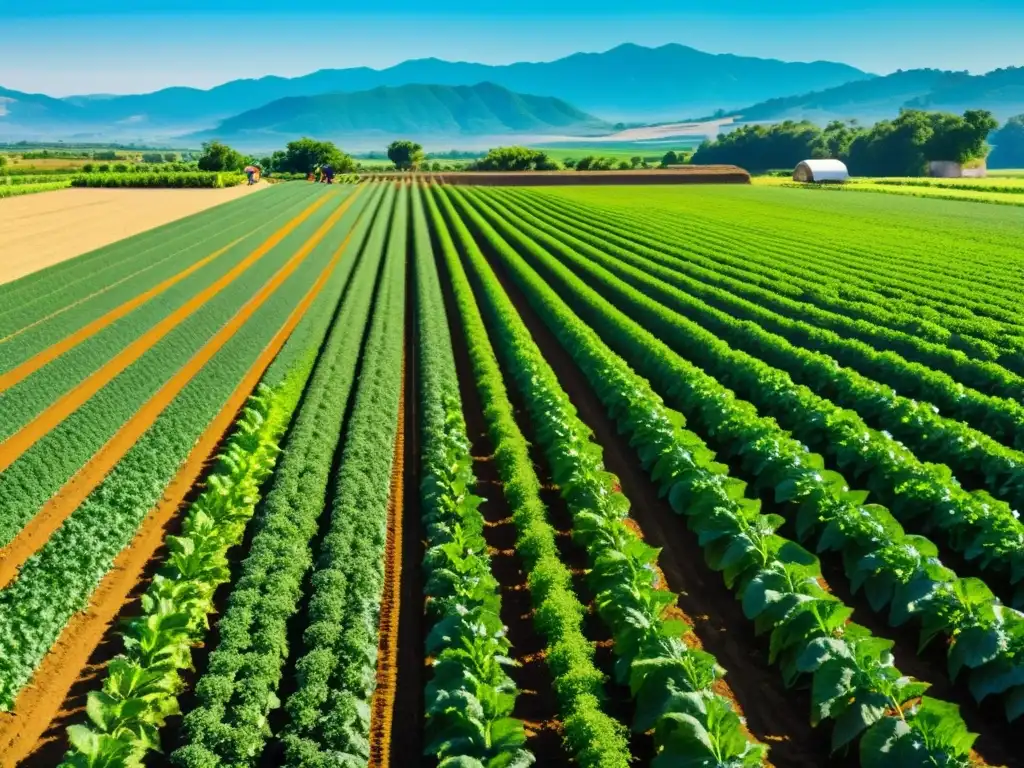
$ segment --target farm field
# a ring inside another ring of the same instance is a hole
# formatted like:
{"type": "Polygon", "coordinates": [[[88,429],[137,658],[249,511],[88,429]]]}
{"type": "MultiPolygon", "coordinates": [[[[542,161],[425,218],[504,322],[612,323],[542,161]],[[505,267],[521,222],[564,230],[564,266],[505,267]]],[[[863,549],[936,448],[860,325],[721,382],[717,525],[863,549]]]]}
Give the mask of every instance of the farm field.
{"type": "MultiPolygon", "coordinates": [[[[43,183],[46,194],[0,200],[0,242],[4,243],[0,256],[0,284],[33,272],[224,203],[266,189],[266,185],[242,186],[220,189],[173,190],[159,189],[82,189],[50,191],[56,187],[43,183]]],[[[154,230],[147,236],[158,240],[161,230],[154,230]]],[[[67,186],[70,180],[50,183],[67,186]]],[[[7,187],[0,187],[1,198],[7,187]]],[[[17,192],[21,185],[9,187],[17,192]]]]}
{"type": "Polygon", "coordinates": [[[751,183],[761,186],[808,189],[826,192],[848,191],[878,193],[913,197],[990,203],[1014,206],[1024,206],[1024,179],[1009,172],[995,172],[990,177],[976,179],[964,178],[941,179],[923,178],[853,178],[841,185],[809,185],[797,182],[788,177],[754,176],[751,183]]]}
{"type": "Polygon", "coordinates": [[[0,284],[0,762],[5,766],[456,766],[460,768],[754,766],[1019,766],[1024,694],[1024,500],[1024,335],[1020,291],[1024,210],[884,195],[830,195],[751,185],[477,187],[411,177],[349,185],[279,184],[0,284]]]}

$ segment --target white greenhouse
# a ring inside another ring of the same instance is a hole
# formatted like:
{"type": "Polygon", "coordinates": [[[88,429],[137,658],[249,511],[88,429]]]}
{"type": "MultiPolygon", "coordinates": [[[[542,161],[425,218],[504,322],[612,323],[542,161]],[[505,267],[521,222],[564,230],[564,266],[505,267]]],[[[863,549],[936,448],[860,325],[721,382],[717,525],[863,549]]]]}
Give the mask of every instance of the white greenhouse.
{"type": "Polygon", "coordinates": [[[793,174],[793,180],[799,182],[843,182],[849,180],[849,173],[844,163],[835,159],[811,159],[800,162],[796,167],[793,174]]]}

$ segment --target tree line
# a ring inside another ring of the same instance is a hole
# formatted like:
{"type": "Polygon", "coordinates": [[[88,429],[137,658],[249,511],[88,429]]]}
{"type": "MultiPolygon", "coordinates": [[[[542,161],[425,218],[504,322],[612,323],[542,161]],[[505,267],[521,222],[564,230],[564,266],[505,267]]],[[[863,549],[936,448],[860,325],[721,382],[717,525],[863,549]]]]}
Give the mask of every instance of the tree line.
{"type": "Polygon", "coordinates": [[[992,153],[989,157],[988,166],[992,168],[1024,168],[1024,114],[1009,118],[1006,124],[991,136],[990,141],[994,146],[992,153]]]}
{"type": "Polygon", "coordinates": [[[694,164],[733,164],[755,171],[789,168],[808,158],[836,158],[844,161],[853,176],[918,176],[926,174],[929,161],[947,160],[963,164],[986,157],[987,138],[999,125],[990,112],[983,110],[969,110],[960,115],[904,109],[896,119],[881,121],[869,127],[862,127],[855,121],[834,121],[822,128],[808,121],[787,121],[771,125],[745,125],[702,144],[691,159],[694,164]]]}

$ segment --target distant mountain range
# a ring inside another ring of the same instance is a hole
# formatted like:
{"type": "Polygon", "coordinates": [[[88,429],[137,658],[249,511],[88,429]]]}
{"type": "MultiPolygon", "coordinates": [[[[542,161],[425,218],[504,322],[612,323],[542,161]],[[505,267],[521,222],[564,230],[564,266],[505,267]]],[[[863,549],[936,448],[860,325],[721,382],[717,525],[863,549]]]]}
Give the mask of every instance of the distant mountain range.
{"type": "Polygon", "coordinates": [[[1000,121],[1024,112],[1024,67],[1010,67],[975,76],[966,73],[929,69],[901,71],[885,76],[847,83],[836,87],[795,96],[773,99],[729,112],[745,121],[775,121],[787,119],[808,119],[816,122],[853,118],[868,122],[895,117],[902,108],[911,108],[959,112],[969,109],[985,109],[993,112],[1000,121]]]}
{"type": "Polygon", "coordinates": [[[610,121],[654,121],[738,107],[776,97],[822,89],[873,76],[851,66],[829,62],[795,63],[725,54],[710,54],[677,44],[650,48],[627,44],[602,53],[579,53],[550,62],[496,66],[431,59],[410,60],[383,70],[364,68],[322,70],[297,78],[268,77],[232,81],[208,90],[174,87],[146,94],[125,96],[89,95],[58,99],[0,89],[0,136],[97,134],[127,136],[166,136],[206,130],[229,118],[282,99],[368,91],[378,88],[422,84],[458,86],[492,83],[515,93],[558,98],[585,112],[610,121]]]}
{"type": "Polygon", "coordinates": [[[556,98],[518,94],[491,82],[468,86],[414,85],[375,88],[367,91],[284,98],[227,119],[211,130],[199,133],[187,138],[202,139],[210,138],[262,140],[277,134],[279,139],[307,134],[327,139],[356,135],[378,134],[382,136],[461,136],[515,134],[570,134],[607,132],[612,126],[556,98]]]}
{"type": "Polygon", "coordinates": [[[879,77],[846,65],[829,62],[795,63],[725,54],[709,54],[676,43],[652,49],[627,43],[602,53],[579,53],[550,62],[496,66],[431,59],[410,60],[386,69],[325,69],[298,78],[269,77],[232,81],[208,90],[177,86],[146,94],[123,96],[98,94],[58,98],[0,88],[0,139],[156,140],[218,136],[254,144],[302,134],[345,141],[358,136],[393,134],[457,138],[475,135],[485,142],[492,137],[518,134],[531,137],[585,135],[610,130],[613,122],[645,123],[673,121],[709,114],[735,116],[740,121],[853,118],[868,121],[895,116],[902,106],[959,111],[968,108],[990,109],[1001,119],[1024,111],[1024,68],[1008,68],[977,76],[931,69],[912,70],[879,77]]]}

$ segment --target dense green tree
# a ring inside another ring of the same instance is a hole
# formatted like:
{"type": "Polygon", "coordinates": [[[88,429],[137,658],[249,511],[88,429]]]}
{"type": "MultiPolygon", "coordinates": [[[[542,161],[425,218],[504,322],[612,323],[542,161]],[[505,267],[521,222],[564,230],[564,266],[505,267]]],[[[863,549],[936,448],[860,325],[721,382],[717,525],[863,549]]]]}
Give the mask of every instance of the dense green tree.
{"type": "Polygon", "coordinates": [[[164,162],[164,154],[153,152],[155,153],[143,153],[141,157],[143,163],[159,164],[164,162]]]}
{"type": "Polygon", "coordinates": [[[283,153],[275,152],[272,158],[273,170],[286,173],[307,174],[324,165],[330,165],[336,173],[349,173],[355,171],[355,161],[351,156],[344,154],[334,143],[327,141],[319,141],[305,137],[296,141],[290,142],[283,153]]]}
{"type": "Polygon", "coordinates": [[[168,153],[164,153],[163,158],[164,161],[169,163],[176,162],[178,159],[177,153],[170,152],[168,153]]]}
{"type": "Polygon", "coordinates": [[[542,170],[556,170],[561,166],[545,152],[520,146],[492,148],[485,157],[476,162],[473,166],[474,170],[489,171],[519,171],[542,170]]]}
{"type": "Polygon", "coordinates": [[[639,168],[644,165],[644,161],[642,157],[638,156],[633,156],[630,161],[631,168],[639,168]]]}
{"type": "Polygon", "coordinates": [[[387,155],[389,160],[395,165],[396,169],[404,171],[418,168],[424,159],[423,147],[419,144],[408,140],[395,140],[387,147],[387,155]]]}
{"type": "Polygon", "coordinates": [[[991,138],[994,148],[989,158],[988,166],[992,168],[1024,168],[1024,114],[1009,119],[1005,125],[993,134],[991,138]]]}
{"type": "Polygon", "coordinates": [[[245,164],[243,156],[232,148],[218,141],[212,141],[202,144],[202,153],[197,161],[199,170],[212,172],[233,171],[241,171],[245,164]]]}
{"type": "Polygon", "coordinates": [[[616,161],[612,158],[593,156],[587,156],[577,161],[576,168],[577,171],[603,171],[612,170],[616,166],[616,161]]]}
{"type": "Polygon", "coordinates": [[[661,163],[662,167],[679,164],[680,160],[677,154],[674,150],[668,150],[663,157],[661,163]]]}
{"type": "Polygon", "coordinates": [[[823,130],[812,123],[789,121],[771,125],[745,125],[720,135],[714,142],[704,141],[692,158],[694,164],[732,163],[756,172],[777,169],[789,169],[807,158],[838,158],[846,162],[852,174],[862,176],[918,176],[926,173],[929,160],[947,160],[962,163],[985,156],[986,138],[997,125],[989,112],[971,109],[962,115],[906,109],[893,120],[880,121],[870,128],[859,127],[855,122],[832,121],[823,130]]]}

